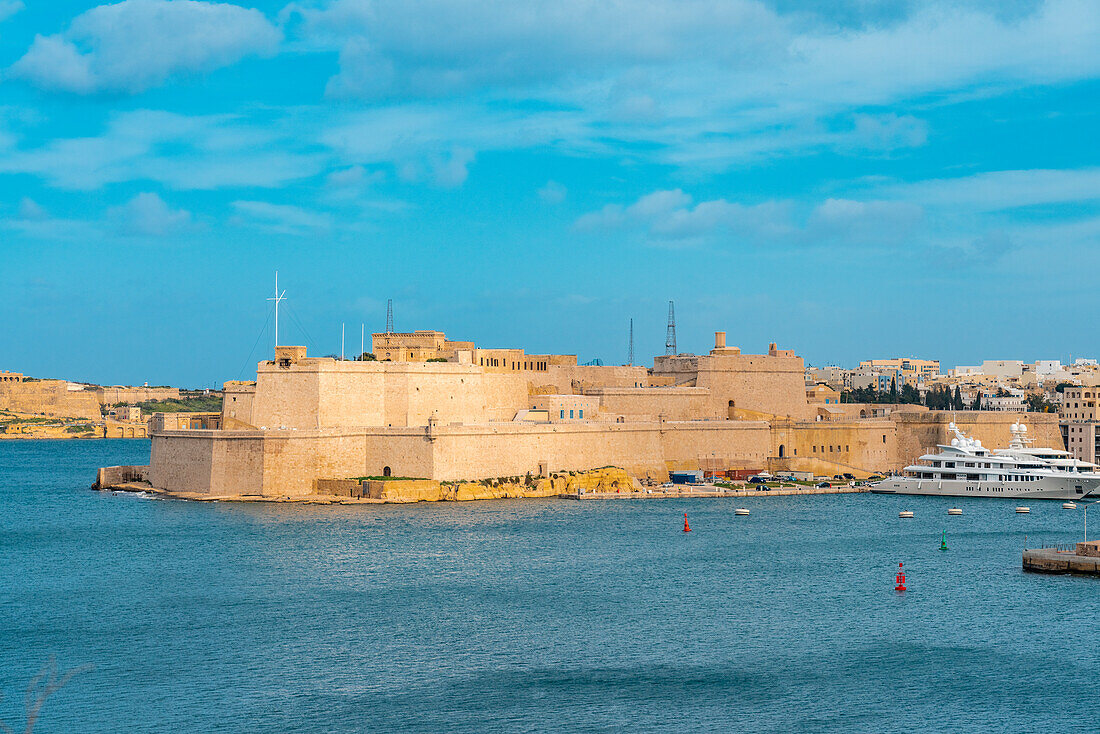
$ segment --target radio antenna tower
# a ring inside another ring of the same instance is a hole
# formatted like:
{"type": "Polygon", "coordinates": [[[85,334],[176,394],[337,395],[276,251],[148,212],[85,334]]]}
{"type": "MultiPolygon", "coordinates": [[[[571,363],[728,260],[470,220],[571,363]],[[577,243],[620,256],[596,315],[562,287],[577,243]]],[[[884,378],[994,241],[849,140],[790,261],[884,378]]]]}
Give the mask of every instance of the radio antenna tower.
{"type": "Polygon", "coordinates": [[[630,319],[629,342],[629,348],[627,366],[633,366],[634,358],[634,343],[633,322],[633,318],[630,319]]]}
{"type": "Polygon", "coordinates": [[[674,303],[670,299],[669,304],[668,320],[666,336],[665,354],[670,356],[677,354],[675,322],[674,307],[674,303]]]}
{"type": "Polygon", "coordinates": [[[268,301],[274,301],[275,305],[274,320],[274,338],[276,348],[279,342],[278,327],[278,317],[279,303],[283,300],[285,300],[285,290],[280,293],[278,286],[278,273],[276,270],[275,275],[275,296],[267,299],[268,301]]]}
{"type": "Polygon", "coordinates": [[[386,332],[387,333],[393,333],[393,318],[392,299],[388,299],[387,304],[386,332]]]}

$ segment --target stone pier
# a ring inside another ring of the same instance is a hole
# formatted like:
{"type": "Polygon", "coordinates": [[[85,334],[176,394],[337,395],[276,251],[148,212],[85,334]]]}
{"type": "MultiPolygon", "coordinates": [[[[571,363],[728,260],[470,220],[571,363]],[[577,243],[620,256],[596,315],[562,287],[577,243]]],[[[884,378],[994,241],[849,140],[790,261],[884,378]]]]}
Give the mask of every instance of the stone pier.
{"type": "Polygon", "coordinates": [[[1057,548],[1028,549],[1023,551],[1022,566],[1024,571],[1053,574],[1074,574],[1100,576],[1100,541],[1077,542],[1073,550],[1057,548]]]}

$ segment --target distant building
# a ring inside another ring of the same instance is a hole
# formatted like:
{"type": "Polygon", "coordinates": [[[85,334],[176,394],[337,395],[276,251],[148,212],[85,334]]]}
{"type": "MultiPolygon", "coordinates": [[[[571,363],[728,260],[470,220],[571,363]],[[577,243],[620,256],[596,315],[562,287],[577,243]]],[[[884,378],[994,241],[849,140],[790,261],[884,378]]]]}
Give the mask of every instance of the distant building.
{"type": "Polygon", "coordinates": [[[820,404],[839,404],[841,393],[826,383],[821,382],[807,388],[807,400],[811,405],[820,404]]]}
{"type": "Polygon", "coordinates": [[[928,381],[940,374],[940,362],[936,360],[926,360],[911,358],[893,358],[889,359],[875,359],[861,361],[859,367],[865,370],[900,372],[908,383],[914,385],[928,381]]]}
{"type": "Polygon", "coordinates": [[[136,406],[120,406],[118,407],[113,407],[108,410],[107,417],[113,420],[123,422],[139,422],[142,418],[141,408],[136,406]]]}
{"type": "Polygon", "coordinates": [[[18,373],[6,371],[0,371],[0,383],[7,383],[22,382],[25,376],[21,373],[18,373]]]}
{"type": "Polygon", "coordinates": [[[1022,412],[1026,410],[1023,397],[1015,395],[983,395],[981,398],[981,409],[985,410],[1003,412],[1022,412]]]}
{"type": "Polygon", "coordinates": [[[398,362],[416,362],[443,361],[480,366],[496,372],[509,371],[531,371],[546,372],[553,366],[577,366],[577,355],[531,355],[518,348],[485,349],[476,347],[473,341],[449,341],[442,331],[422,330],[408,333],[397,333],[385,332],[372,334],[372,352],[376,360],[398,362]]]}
{"type": "Polygon", "coordinates": [[[1098,420],[1097,413],[1100,400],[1100,389],[1093,387],[1066,387],[1061,396],[1061,402],[1059,406],[1060,428],[1067,450],[1071,451],[1077,459],[1095,463],[1100,451],[1097,442],[1100,437],[1097,430],[1098,420]]]}

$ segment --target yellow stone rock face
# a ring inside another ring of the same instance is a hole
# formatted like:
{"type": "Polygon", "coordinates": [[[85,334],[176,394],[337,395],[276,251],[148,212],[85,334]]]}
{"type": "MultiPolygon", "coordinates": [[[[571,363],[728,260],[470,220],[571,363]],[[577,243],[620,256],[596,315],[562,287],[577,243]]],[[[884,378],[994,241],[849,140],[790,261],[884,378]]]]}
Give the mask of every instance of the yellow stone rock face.
{"type": "Polygon", "coordinates": [[[512,498],[531,498],[548,497],[577,492],[632,492],[638,490],[638,486],[625,470],[613,466],[585,472],[565,473],[546,478],[507,477],[470,482],[439,482],[427,480],[405,480],[383,481],[379,499],[396,503],[427,501],[465,501],[512,498]]]}

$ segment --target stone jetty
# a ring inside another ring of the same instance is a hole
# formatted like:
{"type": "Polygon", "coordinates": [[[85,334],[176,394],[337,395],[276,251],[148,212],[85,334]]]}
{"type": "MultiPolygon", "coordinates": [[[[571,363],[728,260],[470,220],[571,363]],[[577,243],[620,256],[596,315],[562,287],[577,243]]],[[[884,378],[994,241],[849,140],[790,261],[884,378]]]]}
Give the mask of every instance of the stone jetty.
{"type": "Polygon", "coordinates": [[[1022,565],[1023,571],[1052,574],[1074,574],[1100,576],[1100,541],[1077,542],[1073,549],[1052,547],[1052,548],[1027,549],[1023,551],[1022,565]]]}

